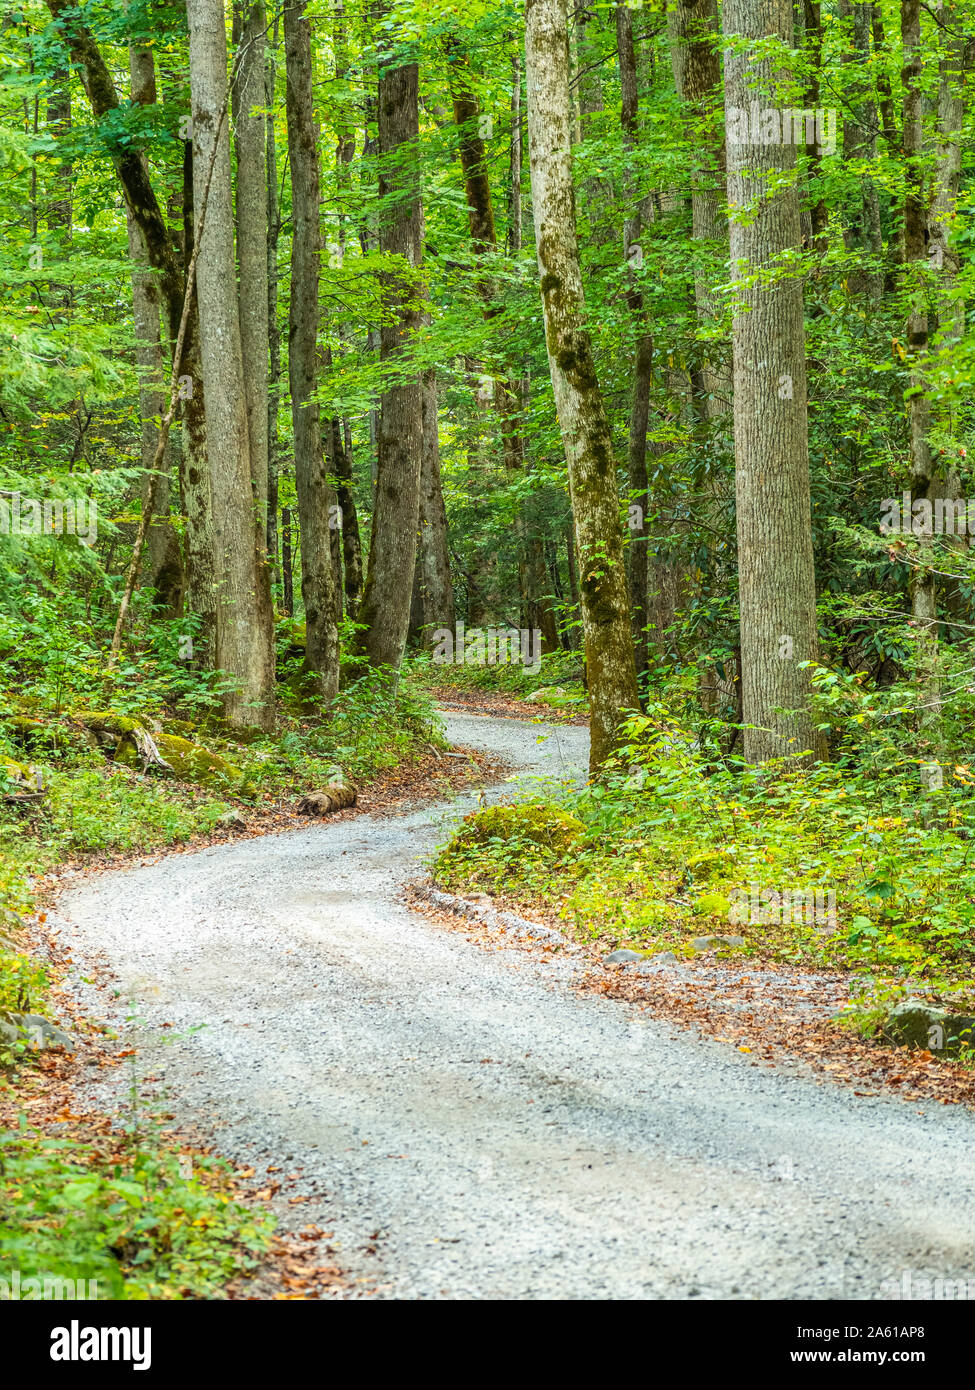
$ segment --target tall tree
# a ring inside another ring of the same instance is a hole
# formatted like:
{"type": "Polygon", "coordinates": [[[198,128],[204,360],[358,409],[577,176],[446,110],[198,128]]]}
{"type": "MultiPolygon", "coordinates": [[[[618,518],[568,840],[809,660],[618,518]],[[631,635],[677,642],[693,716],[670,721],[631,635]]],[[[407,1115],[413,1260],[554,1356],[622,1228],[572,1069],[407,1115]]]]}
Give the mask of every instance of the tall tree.
{"type": "Polygon", "coordinates": [[[384,322],[381,331],[381,359],[387,372],[380,411],[377,482],[367,580],[359,619],[364,624],[360,645],[372,666],[400,667],[408,633],[417,541],[420,478],[423,444],[422,391],[419,370],[403,364],[403,356],[421,327],[421,289],[418,272],[422,262],[423,222],[417,146],[419,135],[418,65],[393,48],[382,46],[379,56],[379,191],[383,204],[379,248],[396,262],[383,275],[384,322]]]}
{"type": "Polygon", "coordinates": [[[440,475],[439,418],[436,369],[432,367],[424,371],[422,405],[423,455],[421,471],[419,509],[419,534],[417,560],[420,618],[425,640],[429,640],[430,634],[440,628],[453,629],[455,622],[455,610],[453,586],[448,548],[447,520],[440,475]]]}
{"type": "Polygon", "coordinates": [[[276,59],[280,21],[275,17],[272,42],[266,46],[265,85],[265,167],[267,187],[267,308],[269,367],[267,417],[267,515],[266,547],[273,578],[277,574],[279,562],[278,527],[279,483],[278,478],[278,418],[281,384],[281,335],[278,319],[278,250],[281,222],[277,183],[277,161],[275,117],[276,59]]]}
{"type": "Polygon", "coordinates": [[[572,140],[566,0],[528,0],[526,14],[526,55],[529,148],[534,224],[549,366],[567,462],[578,564],[583,628],[591,710],[591,770],[598,770],[615,747],[621,717],[639,707],[623,556],[623,544],[612,442],[585,321],[585,303],[576,226],[572,171],[572,140]]]}
{"type": "MultiPolygon", "coordinates": [[[[630,263],[640,240],[642,219],[641,208],[634,189],[627,189],[627,212],[623,227],[623,251],[629,268],[626,295],[636,341],[634,360],[627,451],[627,473],[631,504],[638,508],[639,527],[633,528],[627,555],[632,620],[638,677],[643,678],[649,664],[648,524],[649,506],[647,456],[653,357],[653,335],[647,322],[643,296],[630,263]]],[[[639,135],[638,79],[631,9],[621,2],[616,9],[616,29],[621,91],[621,131],[624,148],[632,155],[637,146],[639,135]]]]}
{"type": "MultiPolygon", "coordinates": [[[[133,325],[136,342],[135,358],[139,373],[139,406],[141,425],[141,459],[146,472],[142,488],[142,507],[152,509],[142,569],[143,581],[155,589],[160,606],[172,615],[180,611],[183,585],[182,560],[176,533],[170,517],[170,479],[172,456],[168,441],[158,478],[150,473],[155,455],[159,422],[165,410],[168,361],[160,338],[161,322],[158,284],[149,266],[142,230],[131,210],[127,209],[127,231],[129,255],[132,262],[133,325]]],[[[132,102],[139,105],[153,105],[157,99],[154,59],[151,50],[130,45],[129,56],[132,102]]]]}
{"type": "Polygon", "coordinates": [[[268,473],[268,382],[269,358],[268,239],[268,201],[265,122],[263,112],[266,98],[265,41],[266,20],[263,0],[235,0],[234,13],[236,76],[232,91],[232,110],[236,139],[236,217],[241,343],[251,474],[259,550],[266,553],[268,473]]]}
{"type": "Polygon", "coordinates": [[[320,251],[318,134],[314,113],[311,31],[302,0],[284,9],[287,119],[291,169],[293,223],[289,341],[289,377],[292,407],[296,488],[301,539],[301,588],[306,620],[306,666],[316,681],[317,693],[329,700],[337,693],[339,676],[338,595],[332,561],[329,525],[330,491],[322,444],[319,407],[315,397],[320,251]]]}
{"type": "Polygon", "coordinates": [[[209,178],[208,200],[201,232],[196,278],[200,326],[202,369],[213,504],[217,608],[215,664],[234,678],[235,684],[225,697],[225,714],[231,725],[271,728],[274,721],[274,650],[268,574],[258,551],[251,480],[247,410],[234,249],[227,77],[227,42],[223,8],[218,0],[187,0],[195,170],[194,191],[197,219],[209,178]]]}
{"type": "Polygon", "coordinates": [[[825,754],[824,741],[810,713],[810,674],[805,664],[818,657],[815,581],[811,529],[803,294],[798,257],[801,238],[798,197],[793,177],[795,148],[779,129],[773,142],[752,134],[740,114],[764,109],[771,124],[778,120],[789,75],[785,59],[793,44],[792,0],[724,0],[725,39],[736,39],[725,57],[725,102],[728,148],[731,271],[739,277],[733,326],[734,402],[742,698],[745,756],[756,764],[772,758],[825,754]]]}

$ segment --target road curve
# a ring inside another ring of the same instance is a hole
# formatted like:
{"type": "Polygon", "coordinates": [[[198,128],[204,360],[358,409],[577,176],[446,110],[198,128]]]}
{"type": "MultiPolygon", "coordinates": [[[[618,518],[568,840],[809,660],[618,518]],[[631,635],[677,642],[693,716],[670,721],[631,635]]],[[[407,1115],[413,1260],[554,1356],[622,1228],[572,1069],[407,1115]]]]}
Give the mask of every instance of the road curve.
{"type": "MultiPolygon", "coordinates": [[[[313,1200],[281,1212],[330,1229],[357,1287],[395,1298],[881,1298],[890,1278],[975,1279],[975,1125],[968,1111],[855,1094],[803,1075],[754,1067],[748,1057],[613,1002],[574,993],[571,962],[516,950],[487,950],[409,910],[397,897],[469,802],[379,819],[367,816],[163,858],[147,867],[98,875],[62,895],[57,917],[76,958],[75,989],[90,1008],[119,1025],[180,1120],[194,1122],[241,1165],[300,1167],[313,1200]]],[[[586,730],[452,714],[445,718],[452,741],[500,753],[531,777],[579,777],[586,763],[586,730]]],[[[88,1087],[103,1104],[124,1104],[125,1076],[88,1087]]]]}

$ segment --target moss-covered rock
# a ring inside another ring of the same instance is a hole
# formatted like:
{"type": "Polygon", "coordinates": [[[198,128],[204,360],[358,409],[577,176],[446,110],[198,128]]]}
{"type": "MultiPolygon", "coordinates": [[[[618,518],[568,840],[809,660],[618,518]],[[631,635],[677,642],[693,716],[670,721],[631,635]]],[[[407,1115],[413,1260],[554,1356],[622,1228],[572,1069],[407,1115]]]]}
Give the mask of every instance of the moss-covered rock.
{"type": "Polygon", "coordinates": [[[125,716],[109,711],[91,711],[84,710],[76,713],[71,717],[91,728],[102,728],[120,735],[133,732],[137,729],[144,729],[149,727],[147,721],[139,717],[125,716]]]}
{"type": "Polygon", "coordinates": [[[190,738],[197,733],[197,726],[191,721],[179,719],[168,719],[163,722],[163,729],[166,734],[184,738],[190,738]]]}
{"type": "Polygon", "coordinates": [[[18,786],[29,786],[34,787],[36,783],[36,778],[30,766],[0,755],[0,777],[8,783],[12,783],[18,786]]]}
{"type": "Polygon", "coordinates": [[[585,695],[583,690],[571,691],[561,686],[540,687],[524,697],[525,703],[540,704],[553,709],[564,709],[579,706],[584,702],[585,695]]]}
{"type": "MultiPolygon", "coordinates": [[[[230,789],[243,796],[255,795],[255,789],[246,782],[240,768],[225,758],[179,736],[161,733],[153,737],[161,756],[169,766],[177,779],[214,789],[230,789]]],[[[116,760],[136,769],[140,766],[138,751],[130,741],[124,739],[118,746],[116,760]]]]}
{"type": "Polygon", "coordinates": [[[567,852],[584,834],[585,827],[576,817],[560,808],[550,806],[517,804],[512,806],[495,806],[482,809],[467,816],[451,842],[448,852],[467,850],[496,839],[531,844],[556,854],[567,852]]]}

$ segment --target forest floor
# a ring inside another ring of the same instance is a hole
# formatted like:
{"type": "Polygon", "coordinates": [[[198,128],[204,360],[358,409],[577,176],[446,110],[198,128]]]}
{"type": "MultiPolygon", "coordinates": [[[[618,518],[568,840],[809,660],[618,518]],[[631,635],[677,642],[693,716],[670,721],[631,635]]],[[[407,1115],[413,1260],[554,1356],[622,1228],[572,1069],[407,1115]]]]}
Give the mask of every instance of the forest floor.
{"type": "MultiPolygon", "coordinates": [[[[917,1277],[970,1278],[975,1226],[975,1182],[969,1158],[975,1123],[969,1110],[893,1095],[878,1050],[844,1036],[831,1056],[816,1037],[842,994],[842,980],[749,963],[739,968],[705,958],[648,981],[605,966],[578,944],[503,934],[492,916],[462,919],[425,899],[423,868],[479,794],[418,808],[405,802],[95,875],[66,888],[45,928],[72,958],[67,979],[77,1006],[110,1022],[132,1068],[87,1066],[77,1103],[122,1113],[134,1087],[236,1163],[239,1180],[275,1213],[297,1269],[292,1297],[610,1297],[875,1298],[906,1269],[917,1277]],[[861,1046],[873,1059],[870,1077],[853,1060],[861,1046]]],[[[489,798],[531,797],[547,781],[583,780],[588,738],[583,728],[450,712],[447,737],[521,770],[489,798]]],[[[272,1297],[259,1280],[235,1295],[272,1297]]]]}

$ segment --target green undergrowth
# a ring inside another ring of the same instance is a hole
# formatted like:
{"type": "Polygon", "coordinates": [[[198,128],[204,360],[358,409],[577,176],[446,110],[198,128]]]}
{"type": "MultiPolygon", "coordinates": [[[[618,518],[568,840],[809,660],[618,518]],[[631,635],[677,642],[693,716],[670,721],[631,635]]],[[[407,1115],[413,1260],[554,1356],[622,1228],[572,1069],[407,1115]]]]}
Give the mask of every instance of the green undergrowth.
{"type": "Polygon", "coordinates": [[[120,1141],[117,1136],[90,1142],[68,1135],[53,1138],[23,1124],[15,1130],[0,1131],[0,1277],[9,1282],[15,1269],[22,1283],[31,1278],[85,1280],[84,1296],[90,1296],[89,1281],[95,1280],[98,1299],[178,1299],[219,1297],[228,1280],[252,1270],[269,1244],[273,1224],[267,1215],[235,1200],[226,1163],[205,1155],[181,1156],[150,1130],[120,1141]]]}
{"type": "MultiPolygon", "coordinates": [[[[280,705],[274,734],[230,729],[220,718],[221,679],[178,660],[176,626],[157,625],[139,652],[126,655],[108,678],[103,655],[83,624],[56,629],[57,614],[40,604],[32,631],[17,630],[15,644],[0,615],[0,797],[0,900],[0,1012],[52,1014],[49,972],[24,949],[23,920],[39,910],[44,876],[67,861],[82,864],[108,854],[158,850],[212,832],[223,814],[237,805],[247,814],[258,803],[294,802],[301,794],[342,778],[361,786],[445,743],[431,701],[407,670],[394,685],[384,672],[351,673],[328,711],[287,683],[296,662],[280,651],[280,705]],[[172,769],[141,772],[136,735],[147,731],[172,769]]],[[[146,1136],[145,1126],[122,1147],[67,1132],[76,1126],[59,1124],[54,1134],[29,1128],[0,1132],[0,1276],[96,1279],[100,1298],[219,1298],[229,1280],[250,1270],[269,1241],[272,1223],[232,1198],[225,1166],[214,1159],[196,1159],[195,1177],[183,1176],[185,1161],[162,1136],[146,1136]]],[[[0,1088],[11,1108],[34,1055],[21,1043],[0,1042],[0,1088]]]]}
{"type": "Polygon", "coordinates": [[[534,806],[537,818],[575,817],[582,830],[570,838],[525,835],[526,807],[494,808],[469,816],[435,861],[434,875],[444,887],[477,889],[551,910],[577,938],[607,947],[682,951],[692,937],[713,934],[744,936],[744,954],[759,952],[804,966],[855,971],[864,1008],[914,992],[968,1006],[975,1001],[975,804],[968,767],[948,768],[941,790],[924,791],[916,763],[891,747],[884,769],[840,762],[797,771],[715,764],[661,708],[628,722],[626,741],[603,783],[534,806]]]}

